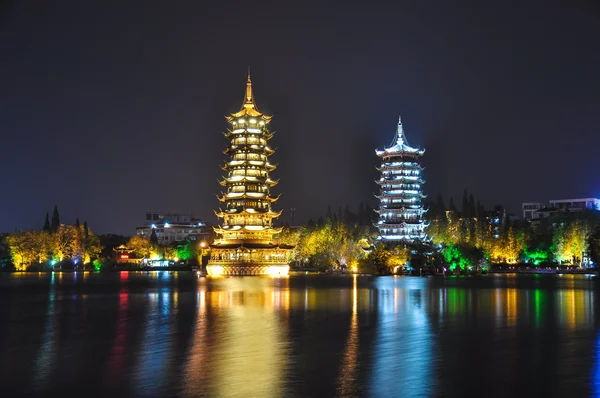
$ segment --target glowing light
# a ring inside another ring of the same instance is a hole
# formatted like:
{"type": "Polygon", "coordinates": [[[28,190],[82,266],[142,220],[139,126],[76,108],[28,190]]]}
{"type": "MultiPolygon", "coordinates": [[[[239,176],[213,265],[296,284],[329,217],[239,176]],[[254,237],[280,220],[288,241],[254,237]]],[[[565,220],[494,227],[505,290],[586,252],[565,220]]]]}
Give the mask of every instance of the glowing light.
{"type": "Polygon", "coordinates": [[[283,266],[271,266],[267,267],[266,272],[268,275],[273,276],[287,276],[289,273],[289,267],[290,266],[287,265],[283,266]]]}
{"type": "Polygon", "coordinates": [[[179,261],[178,257],[176,257],[172,260],[174,260],[174,262],[178,262],[179,261]]]}
{"type": "Polygon", "coordinates": [[[156,224],[151,224],[151,228],[154,229],[156,229],[156,224]]]}
{"type": "Polygon", "coordinates": [[[50,261],[50,265],[53,266],[57,263],[57,261],[53,259],[53,260],[50,261]]]}
{"type": "Polygon", "coordinates": [[[167,222],[165,222],[164,225],[165,228],[169,228],[170,226],[171,225],[167,222]]]}
{"type": "Polygon", "coordinates": [[[127,254],[121,254],[120,257],[122,259],[129,259],[129,255],[127,254]]]}
{"type": "Polygon", "coordinates": [[[248,121],[252,124],[255,124],[256,122],[256,120],[255,119],[251,119],[248,121]]]}
{"type": "Polygon", "coordinates": [[[201,249],[202,248],[205,248],[206,246],[206,242],[202,241],[200,244],[201,249]]]}
{"type": "Polygon", "coordinates": [[[225,271],[223,266],[214,265],[211,265],[207,266],[207,271],[208,275],[213,277],[222,275],[226,272],[225,271]]]}

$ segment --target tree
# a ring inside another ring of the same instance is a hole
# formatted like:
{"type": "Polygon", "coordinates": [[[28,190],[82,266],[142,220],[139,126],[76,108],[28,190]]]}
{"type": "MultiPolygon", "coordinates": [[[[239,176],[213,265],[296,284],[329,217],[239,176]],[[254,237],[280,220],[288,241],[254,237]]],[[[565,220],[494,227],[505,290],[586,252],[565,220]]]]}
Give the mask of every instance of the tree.
{"type": "Polygon", "coordinates": [[[10,253],[14,266],[17,271],[24,271],[28,266],[34,262],[35,258],[30,246],[30,242],[25,232],[16,231],[7,236],[7,242],[9,246],[10,253]]]}
{"type": "Polygon", "coordinates": [[[454,203],[454,201],[453,197],[451,197],[449,202],[449,206],[450,210],[454,212],[455,213],[457,213],[457,209],[454,203]]]}
{"type": "Polygon", "coordinates": [[[336,268],[355,268],[359,259],[365,256],[365,248],[370,245],[366,242],[369,237],[369,228],[357,224],[347,225],[342,222],[336,222],[333,216],[311,228],[305,227],[295,236],[292,232],[282,234],[287,244],[297,242],[296,249],[297,258],[321,270],[326,270],[336,268]]]}
{"type": "Polygon", "coordinates": [[[171,246],[165,246],[161,248],[162,259],[170,260],[174,260],[178,253],[177,249],[171,246]]]}
{"type": "Polygon", "coordinates": [[[43,231],[48,232],[50,232],[51,228],[49,218],[49,214],[50,213],[46,212],[45,221],[43,227],[43,231]]]}
{"type": "Polygon", "coordinates": [[[153,227],[150,238],[150,243],[153,245],[157,246],[159,244],[158,242],[158,238],[156,232],[156,231],[153,227]]]}
{"type": "Polygon", "coordinates": [[[100,238],[96,235],[93,232],[88,226],[87,221],[84,221],[84,226],[77,228],[80,232],[79,237],[79,242],[81,246],[81,257],[84,264],[88,264],[99,258],[102,252],[103,246],[102,246],[100,238]]]}
{"type": "Polygon", "coordinates": [[[100,238],[96,235],[92,233],[88,233],[90,234],[85,238],[85,248],[84,263],[87,264],[94,261],[100,257],[103,248],[100,241],[100,238]]]}
{"type": "Polygon", "coordinates": [[[51,232],[54,233],[58,232],[60,225],[60,219],[58,210],[57,206],[55,206],[53,212],[53,214],[51,222],[51,232]]]}
{"type": "Polygon", "coordinates": [[[435,208],[436,208],[436,212],[435,212],[438,219],[445,219],[446,217],[446,210],[443,198],[440,192],[438,192],[435,208]]]}
{"type": "Polygon", "coordinates": [[[459,271],[463,272],[472,270],[478,268],[484,256],[482,250],[473,246],[461,244],[459,245],[449,245],[442,250],[443,257],[450,271],[459,271]]]}
{"type": "Polygon", "coordinates": [[[590,251],[590,257],[596,268],[598,268],[598,264],[600,264],[600,225],[598,225],[590,235],[588,239],[588,243],[590,251]]]}
{"type": "Polygon", "coordinates": [[[135,252],[136,255],[140,258],[150,258],[152,252],[153,246],[150,241],[150,240],[142,236],[135,235],[127,242],[127,247],[135,252]]]}
{"type": "Polygon", "coordinates": [[[463,193],[462,206],[462,219],[471,217],[470,213],[469,212],[469,208],[468,193],[466,188],[465,188],[463,193]]]}
{"type": "Polygon", "coordinates": [[[177,244],[176,251],[176,257],[180,260],[184,261],[188,261],[192,260],[196,258],[196,249],[195,251],[196,243],[193,241],[189,241],[189,240],[184,243],[177,244]]]}
{"type": "Polygon", "coordinates": [[[373,250],[369,253],[367,257],[359,261],[358,266],[358,271],[362,273],[382,274],[383,275],[390,274],[391,272],[389,262],[391,256],[391,252],[386,248],[382,246],[378,246],[373,250]]]}
{"type": "Polygon", "coordinates": [[[26,232],[16,231],[9,235],[7,238],[12,259],[16,269],[22,271],[32,264],[41,264],[48,261],[51,253],[51,239],[48,232],[37,230],[39,231],[30,231],[26,232]]]}
{"type": "Polygon", "coordinates": [[[71,260],[75,258],[79,254],[79,250],[77,239],[78,231],[72,226],[61,225],[57,231],[53,234],[52,245],[52,253],[56,260],[61,261],[66,259],[71,260]]]}
{"type": "Polygon", "coordinates": [[[387,265],[390,270],[394,273],[396,273],[400,270],[404,270],[409,259],[410,251],[408,248],[399,246],[397,246],[390,250],[390,255],[387,260],[387,265]]]}
{"type": "Polygon", "coordinates": [[[468,202],[469,212],[468,216],[469,218],[473,218],[477,217],[477,211],[473,194],[471,194],[470,193],[468,202]]]}

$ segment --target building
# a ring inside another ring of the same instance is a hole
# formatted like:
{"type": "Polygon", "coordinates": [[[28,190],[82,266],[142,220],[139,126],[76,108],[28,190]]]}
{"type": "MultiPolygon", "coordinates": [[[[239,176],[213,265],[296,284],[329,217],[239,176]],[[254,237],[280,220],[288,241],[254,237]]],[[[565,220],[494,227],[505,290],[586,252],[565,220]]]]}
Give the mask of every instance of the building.
{"type": "Polygon", "coordinates": [[[271,196],[271,189],[279,182],[271,178],[270,173],[277,167],[269,162],[269,158],[274,152],[267,142],[273,137],[268,128],[272,117],[259,112],[254,100],[250,75],[248,74],[245,97],[241,110],[226,117],[231,126],[224,136],[230,141],[224,153],[230,157],[222,167],[226,174],[220,184],[226,189],[219,198],[225,208],[214,212],[218,218],[223,220],[222,225],[214,228],[217,238],[211,246],[211,257],[207,266],[208,275],[288,275],[293,247],[278,243],[274,238],[282,229],[273,227],[273,220],[280,216],[281,211],[272,211],[271,204],[277,201],[278,196],[271,196]]]}
{"type": "Polygon", "coordinates": [[[424,222],[425,209],[422,202],[425,196],[422,192],[424,181],[421,175],[423,169],[420,164],[420,159],[425,151],[408,146],[400,118],[397,127],[397,131],[391,146],[382,150],[376,150],[376,154],[381,160],[381,164],[377,169],[381,174],[377,183],[380,187],[380,194],[375,196],[380,202],[379,207],[375,210],[379,216],[376,226],[379,231],[378,240],[386,242],[398,242],[413,243],[429,241],[424,228],[428,225],[424,222]]]}
{"type": "Polygon", "coordinates": [[[585,209],[592,210],[600,210],[600,199],[594,198],[582,198],[578,199],[572,199],[550,200],[550,207],[556,208],[561,210],[572,211],[580,211],[585,209]]]}
{"type": "Polygon", "coordinates": [[[522,216],[524,220],[530,220],[534,219],[534,218],[536,211],[546,206],[542,203],[538,202],[524,202],[526,203],[522,203],[522,216]]]}
{"type": "Polygon", "coordinates": [[[113,248],[113,256],[117,263],[122,264],[131,263],[136,264],[140,264],[144,259],[137,257],[134,251],[124,245],[120,245],[120,246],[113,248]]]}
{"type": "Polygon", "coordinates": [[[538,202],[526,202],[522,203],[523,219],[534,222],[547,218],[554,214],[569,212],[577,212],[585,210],[596,210],[600,211],[600,199],[594,198],[581,198],[577,199],[570,199],[550,200],[548,205],[538,202]]]}
{"type": "Polygon", "coordinates": [[[158,243],[162,245],[189,240],[203,241],[210,242],[212,233],[212,225],[200,219],[194,218],[192,215],[180,213],[148,212],[146,214],[144,225],[136,228],[137,235],[144,236],[149,238],[154,230],[158,240],[158,243]]]}

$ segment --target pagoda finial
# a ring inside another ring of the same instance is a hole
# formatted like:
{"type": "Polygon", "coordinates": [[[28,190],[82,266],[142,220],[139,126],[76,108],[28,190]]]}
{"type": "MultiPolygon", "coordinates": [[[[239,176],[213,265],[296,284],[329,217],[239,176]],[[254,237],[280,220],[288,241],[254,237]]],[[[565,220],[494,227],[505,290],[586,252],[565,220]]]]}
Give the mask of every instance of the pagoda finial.
{"type": "Polygon", "coordinates": [[[252,84],[251,80],[250,67],[248,67],[248,71],[247,82],[245,98],[244,104],[242,108],[255,108],[255,105],[252,90],[252,84]]]}
{"type": "Polygon", "coordinates": [[[399,115],[398,121],[397,132],[395,142],[396,140],[395,144],[402,146],[403,145],[408,145],[404,134],[403,127],[401,119],[401,115],[399,115]]]}

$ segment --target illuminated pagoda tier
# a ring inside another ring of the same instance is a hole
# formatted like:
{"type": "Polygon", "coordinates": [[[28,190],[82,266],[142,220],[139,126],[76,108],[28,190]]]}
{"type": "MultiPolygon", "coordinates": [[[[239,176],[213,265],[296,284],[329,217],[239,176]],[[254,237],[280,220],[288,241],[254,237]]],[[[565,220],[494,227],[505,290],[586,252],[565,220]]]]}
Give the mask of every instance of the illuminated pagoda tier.
{"type": "Polygon", "coordinates": [[[211,254],[207,269],[208,275],[288,275],[293,247],[278,243],[274,238],[282,229],[273,227],[273,220],[280,216],[281,212],[272,210],[272,203],[276,202],[279,196],[271,196],[270,190],[279,182],[271,178],[270,174],[277,166],[268,161],[274,150],[267,144],[273,135],[267,128],[273,116],[265,115],[258,111],[253,95],[250,74],[248,74],[245,98],[241,110],[226,117],[231,126],[224,136],[230,141],[224,152],[229,158],[221,168],[227,173],[220,183],[225,191],[218,198],[224,206],[214,213],[223,221],[221,226],[215,228],[217,238],[211,246],[211,254]]]}
{"type": "Polygon", "coordinates": [[[378,240],[385,242],[401,242],[409,244],[429,241],[424,229],[427,225],[424,220],[425,209],[422,202],[425,196],[422,192],[423,181],[422,176],[422,168],[419,161],[425,151],[408,145],[404,132],[401,119],[399,119],[395,137],[391,147],[375,151],[382,163],[376,168],[381,174],[377,183],[380,187],[380,194],[376,196],[380,203],[379,207],[376,211],[379,216],[376,226],[379,231],[378,240]]]}

